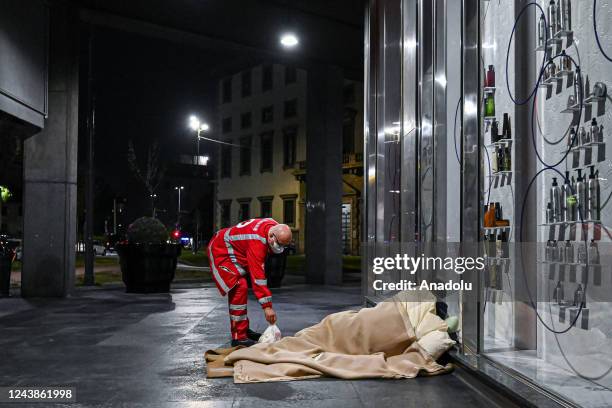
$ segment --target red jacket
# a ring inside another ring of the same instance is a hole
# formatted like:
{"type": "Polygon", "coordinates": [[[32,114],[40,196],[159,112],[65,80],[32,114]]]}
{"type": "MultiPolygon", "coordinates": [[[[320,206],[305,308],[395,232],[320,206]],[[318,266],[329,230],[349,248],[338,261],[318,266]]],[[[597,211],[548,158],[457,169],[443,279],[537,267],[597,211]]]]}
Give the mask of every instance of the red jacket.
{"type": "Polygon", "coordinates": [[[214,279],[223,296],[227,294],[236,284],[239,278],[249,273],[251,279],[253,291],[262,308],[272,307],[271,293],[267,285],[264,267],[269,248],[267,240],[268,232],[271,227],[279,223],[269,217],[264,219],[251,219],[240,223],[233,227],[226,228],[217,232],[209,244],[209,259],[214,279]]]}

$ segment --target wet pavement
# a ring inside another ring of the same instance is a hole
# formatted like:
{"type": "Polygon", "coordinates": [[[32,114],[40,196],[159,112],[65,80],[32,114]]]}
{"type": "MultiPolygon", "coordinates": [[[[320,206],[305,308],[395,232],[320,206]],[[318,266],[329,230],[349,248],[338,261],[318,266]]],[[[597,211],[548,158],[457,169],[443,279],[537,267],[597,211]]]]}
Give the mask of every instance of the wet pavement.
{"type": "MultiPolygon", "coordinates": [[[[344,407],[378,406],[425,407],[451,406],[488,407],[495,406],[490,399],[465,382],[460,371],[444,376],[406,380],[373,380],[345,381],[329,379],[260,384],[234,384],[230,378],[206,380],[203,354],[207,349],[221,346],[229,341],[229,324],[226,301],[210,284],[175,286],[170,294],[140,295],[122,293],[122,288],[78,289],[73,297],[62,299],[26,300],[17,297],[0,300],[0,386],[76,386],[77,403],[65,406],[193,407],[344,407]]],[[[328,313],[362,306],[358,287],[324,287],[296,284],[272,291],[279,319],[278,324],[285,336],[317,322],[328,313]]],[[[260,308],[254,298],[249,298],[249,313],[252,329],[263,330],[266,325],[260,308]]],[[[8,404],[14,407],[23,407],[27,404],[8,404]]],[[[37,408],[50,404],[31,404],[37,408]]]]}

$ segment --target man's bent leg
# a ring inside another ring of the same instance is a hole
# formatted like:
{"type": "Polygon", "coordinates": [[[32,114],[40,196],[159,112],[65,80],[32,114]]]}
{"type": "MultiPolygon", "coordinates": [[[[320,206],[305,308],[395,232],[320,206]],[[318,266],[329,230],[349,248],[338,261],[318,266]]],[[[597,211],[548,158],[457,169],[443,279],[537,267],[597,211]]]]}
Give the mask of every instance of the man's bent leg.
{"type": "Polygon", "coordinates": [[[229,291],[228,296],[230,321],[232,337],[233,340],[242,340],[247,339],[247,331],[249,327],[249,323],[247,315],[247,309],[248,289],[247,282],[245,277],[240,277],[236,285],[229,291]]]}

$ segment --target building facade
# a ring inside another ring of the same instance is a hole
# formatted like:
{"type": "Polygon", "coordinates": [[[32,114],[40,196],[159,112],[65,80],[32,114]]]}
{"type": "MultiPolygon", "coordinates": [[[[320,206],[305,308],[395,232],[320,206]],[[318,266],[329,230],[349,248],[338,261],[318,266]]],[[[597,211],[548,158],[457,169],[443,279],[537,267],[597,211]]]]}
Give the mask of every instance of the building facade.
{"type": "MultiPolygon", "coordinates": [[[[293,230],[296,247],[299,253],[304,252],[306,145],[307,71],[277,64],[264,64],[241,72],[221,80],[219,88],[219,115],[217,126],[220,142],[215,224],[218,229],[250,218],[269,217],[289,225],[293,230]]],[[[345,110],[343,144],[345,154],[343,168],[345,183],[343,209],[338,209],[343,215],[343,241],[345,245],[345,253],[359,253],[360,198],[362,185],[362,130],[362,87],[360,83],[345,81],[345,110]]]]}

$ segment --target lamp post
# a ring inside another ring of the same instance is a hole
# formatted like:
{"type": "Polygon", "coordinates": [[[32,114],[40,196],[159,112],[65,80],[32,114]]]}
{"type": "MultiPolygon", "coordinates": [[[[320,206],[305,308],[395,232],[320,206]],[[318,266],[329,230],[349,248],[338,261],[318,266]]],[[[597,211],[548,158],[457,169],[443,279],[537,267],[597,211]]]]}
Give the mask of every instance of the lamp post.
{"type": "MultiPolygon", "coordinates": [[[[196,133],[196,165],[200,167],[200,139],[202,138],[201,133],[207,132],[210,128],[208,124],[200,121],[197,117],[192,115],[189,120],[189,125],[196,133]]],[[[199,211],[196,211],[196,228],[193,245],[193,253],[196,253],[199,246],[199,211]]]]}
{"type": "Polygon", "coordinates": [[[208,124],[204,122],[200,122],[200,121],[197,117],[192,115],[189,120],[189,124],[190,128],[196,132],[197,148],[197,153],[196,158],[198,167],[200,164],[200,148],[199,150],[200,139],[202,138],[201,133],[207,132],[210,128],[208,124]]]}
{"type": "Polygon", "coordinates": [[[183,189],[184,191],[184,186],[175,186],[174,189],[178,191],[178,201],[177,220],[177,225],[181,226],[180,225],[180,221],[181,205],[181,193],[183,189]]]}
{"type": "Polygon", "coordinates": [[[156,218],[156,214],[155,201],[156,197],[157,199],[157,194],[150,194],[150,196],[152,207],[152,214],[153,218],[156,218]]]}

